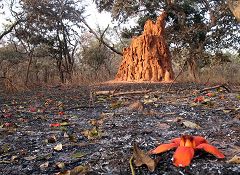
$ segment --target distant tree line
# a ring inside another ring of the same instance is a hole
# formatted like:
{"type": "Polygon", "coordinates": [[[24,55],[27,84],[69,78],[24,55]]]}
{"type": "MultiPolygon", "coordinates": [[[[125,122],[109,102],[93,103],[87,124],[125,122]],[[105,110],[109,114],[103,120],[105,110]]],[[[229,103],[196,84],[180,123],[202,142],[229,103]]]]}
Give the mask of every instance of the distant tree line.
{"type": "Polygon", "coordinates": [[[63,83],[71,82],[76,72],[80,70],[85,73],[89,71],[94,72],[95,76],[99,76],[97,72],[102,69],[106,70],[109,75],[115,73],[121,54],[121,50],[133,36],[141,34],[145,22],[148,19],[156,20],[157,17],[163,10],[167,12],[166,31],[166,38],[171,50],[174,62],[178,65],[185,65],[193,79],[197,80],[200,67],[212,64],[216,54],[220,61],[229,61],[221,51],[228,49],[240,52],[239,39],[240,41],[239,26],[239,1],[229,0],[159,0],[146,1],[126,0],[94,0],[99,11],[106,11],[111,13],[113,19],[119,22],[119,29],[121,33],[116,33],[119,38],[119,42],[108,40],[107,36],[112,35],[116,31],[110,28],[102,29],[93,29],[88,25],[86,8],[86,4],[84,0],[57,0],[53,1],[25,0],[10,0],[7,5],[5,1],[0,0],[0,14],[4,12],[3,8],[8,8],[11,14],[11,18],[6,26],[0,33],[0,40],[1,44],[0,53],[0,65],[2,68],[0,72],[0,77],[13,78],[21,74],[24,78],[20,79],[27,85],[34,79],[35,82],[42,81],[47,83],[56,77],[63,83]],[[121,28],[122,24],[127,24],[132,17],[137,20],[136,26],[129,28],[121,28]]]}

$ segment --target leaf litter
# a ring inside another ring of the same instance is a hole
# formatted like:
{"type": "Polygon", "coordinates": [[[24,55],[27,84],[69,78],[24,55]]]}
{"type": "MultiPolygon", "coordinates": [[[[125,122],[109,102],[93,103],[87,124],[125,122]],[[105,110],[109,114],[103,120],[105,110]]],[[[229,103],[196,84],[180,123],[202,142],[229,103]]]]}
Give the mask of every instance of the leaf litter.
{"type": "Polygon", "coordinates": [[[85,86],[65,89],[40,89],[33,92],[24,92],[12,95],[0,94],[0,127],[0,166],[1,174],[41,174],[69,174],[73,173],[84,174],[131,174],[131,170],[128,162],[132,154],[132,143],[137,142],[141,147],[140,155],[143,166],[138,167],[134,164],[133,168],[137,174],[149,174],[150,172],[146,164],[151,159],[161,159],[151,174],[179,174],[180,170],[184,174],[226,174],[238,174],[240,170],[239,164],[227,162],[237,154],[233,148],[239,146],[240,135],[239,124],[239,114],[240,102],[237,93],[228,93],[224,91],[213,91],[200,94],[195,92],[205,87],[203,85],[178,83],[174,84],[171,91],[167,93],[168,84],[141,84],[105,85],[89,87],[85,86]],[[201,135],[206,137],[227,155],[225,162],[217,160],[213,157],[200,155],[192,162],[191,166],[185,169],[178,169],[172,165],[171,157],[172,153],[166,153],[152,157],[147,157],[146,150],[152,149],[160,143],[182,134],[201,135]],[[110,91],[118,88],[121,92],[141,91],[145,89],[150,89],[149,94],[140,94],[123,93],[117,96],[104,95],[93,97],[94,105],[90,104],[90,89],[110,91]],[[205,101],[195,103],[194,99],[199,96],[204,96],[205,101]],[[12,123],[14,127],[5,127],[3,123],[12,123]],[[48,127],[55,123],[61,126],[53,127],[48,127]],[[53,148],[61,143],[62,147],[58,145],[56,152],[53,148]],[[10,162],[12,166],[5,166],[10,162]]]}

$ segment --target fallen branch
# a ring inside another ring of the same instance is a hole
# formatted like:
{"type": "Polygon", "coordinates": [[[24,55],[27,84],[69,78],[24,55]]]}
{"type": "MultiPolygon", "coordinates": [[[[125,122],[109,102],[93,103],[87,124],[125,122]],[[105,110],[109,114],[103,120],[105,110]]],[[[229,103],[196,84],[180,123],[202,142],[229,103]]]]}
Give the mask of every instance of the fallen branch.
{"type": "Polygon", "coordinates": [[[98,91],[94,92],[94,95],[113,95],[115,91],[116,90],[110,90],[112,91],[108,90],[110,91],[98,91]]]}
{"type": "Polygon", "coordinates": [[[146,90],[142,91],[135,91],[121,92],[115,93],[111,95],[113,96],[117,96],[128,95],[139,94],[143,94],[151,92],[151,90],[146,90]]]}
{"type": "Polygon", "coordinates": [[[119,92],[115,92],[118,90],[110,90],[108,91],[98,91],[94,92],[94,95],[102,95],[117,96],[127,95],[138,94],[142,94],[151,92],[151,90],[136,91],[119,92]]]}
{"type": "Polygon", "coordinates": [[[201,90],[199,90],[200,93],[210,90],[212,90],[220,88],[224,88],[228,93],[232,92],[231,88],[227,87],[227,84],[221,84],[223,85],[218,85],[206,88],[205,88],[201,90]]]}

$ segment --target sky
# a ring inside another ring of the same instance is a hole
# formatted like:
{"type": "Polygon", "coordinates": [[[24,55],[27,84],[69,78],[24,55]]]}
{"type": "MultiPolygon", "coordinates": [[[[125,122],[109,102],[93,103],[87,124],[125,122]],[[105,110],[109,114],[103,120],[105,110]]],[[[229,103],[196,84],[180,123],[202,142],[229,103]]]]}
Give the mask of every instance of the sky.
{"type": "MultiPolygon", "coordinates": [[[[107,12],[98,13],[100,12],[98,12],[95,4],[94,3],[90,3],[93,1],[88,1],[86,4],[88,5],[86,9],[87,21],[89,25],[93,28],[95,28],[99,25],[102,28],[106,28],[108,25],[112,26],[114,25],[111,20],[111,14],[107,12]]],[[[4,25],[8,24],[10,22],[6,21],[6,17],[7,19],[10,15],[11,16],[9,11],[6,6],[5,7],[1,12],[4,12],[4,14],[0,13],[0,32],[2,32],[4,28],[4,25]]]]}

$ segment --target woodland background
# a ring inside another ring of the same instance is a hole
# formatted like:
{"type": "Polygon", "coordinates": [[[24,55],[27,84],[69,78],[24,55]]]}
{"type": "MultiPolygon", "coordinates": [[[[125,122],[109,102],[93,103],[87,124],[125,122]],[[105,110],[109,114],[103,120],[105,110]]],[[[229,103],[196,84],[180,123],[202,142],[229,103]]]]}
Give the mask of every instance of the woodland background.
{"type": "Polygon", "coordinates": [[[175,75],[183,69],[183,72],[178,79],[180,81],[195,81],[205,83],[212,83],[216,82],[240,84],[240,24],[229,9],[239,8],[239,1],[234,0],[230,1],[218,0],[161,0],[142,1],[134,0],[93,0],[99,12],[106,11],[111,13],[112,20],[117,24],[113,27],[101,28],[100,26],[96,28],[90,28],[87,16],[92,14],[86,10],[86,4],[84,0],[57,0],[53,1],[45,0],[7,0],[9,1],[0,0],[0,12],[2,16],[5,12],[5,8],[9,9],[10,13],[6,17],[8,22],[0,32],[0,89],[10,91],[23,90],[27,88],[32,88],[40,86],[54,86],[62,83],[71,85],[88,84],[113,79],[116,73],[122,57],[122,48],[128,46],[133,36],[140,35],[143,30],[143,25],[147,19],[156,20],[157,16],[164,10],[169,14],[166,21],[166,39],[170,47],[175,75]],[[134,26],[128,25],[132,20],[136,21],[134,26]]]}

